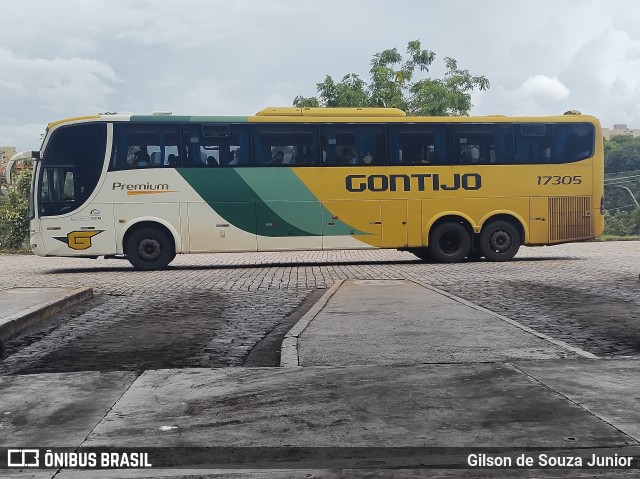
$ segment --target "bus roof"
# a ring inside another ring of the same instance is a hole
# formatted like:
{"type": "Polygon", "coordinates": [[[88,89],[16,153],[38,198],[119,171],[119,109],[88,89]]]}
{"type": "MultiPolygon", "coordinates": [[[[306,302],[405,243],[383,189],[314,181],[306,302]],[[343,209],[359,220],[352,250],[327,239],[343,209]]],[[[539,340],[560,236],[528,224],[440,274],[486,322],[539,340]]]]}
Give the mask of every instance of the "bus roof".
{"type": "Polygon", "coordinates": [[[63,124],[79,123],[93,121],[151,123],[273,123],[281,122],[304,123],[319,123],[331,121],[340,122],[377,122],[410,123],[500,123],[523,122],[569,122],[586,121],[598,123],[596,117],[581,114],[578,110],[569,110],[562,115],[531,117],[533,116],[508,116],[500,115],[474,116],[407,116],[405,112],[396,108],[306,108],[284,107],[268,107],[258,112],[253,116],[194,116],[165,114],[159,115],[94,115],[75,117],[55,121],[48,124],[48,130],[63,124]]]}

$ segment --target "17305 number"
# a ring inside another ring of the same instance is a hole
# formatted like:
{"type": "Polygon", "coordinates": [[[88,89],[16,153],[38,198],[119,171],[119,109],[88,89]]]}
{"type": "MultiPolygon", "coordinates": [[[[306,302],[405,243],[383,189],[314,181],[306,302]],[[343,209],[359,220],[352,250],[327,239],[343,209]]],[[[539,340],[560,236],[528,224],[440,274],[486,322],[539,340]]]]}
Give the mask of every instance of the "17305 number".
{"type": "Polygon", "coordinates": [[[537,185],[568,185],[572,184],[577,185],[582,183],[582,178],[579,174],[578,176],[537,176],[537,185]]]}

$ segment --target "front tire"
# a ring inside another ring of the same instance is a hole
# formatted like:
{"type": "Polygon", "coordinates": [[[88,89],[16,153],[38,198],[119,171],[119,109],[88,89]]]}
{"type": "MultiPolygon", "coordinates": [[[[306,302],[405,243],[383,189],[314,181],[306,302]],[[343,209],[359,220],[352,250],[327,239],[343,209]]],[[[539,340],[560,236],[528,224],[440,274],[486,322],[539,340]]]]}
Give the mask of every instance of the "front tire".
{"type": "Polygon", "coordinates": [[[521,242],[521,236],[519,230],[511,223],[503,220],[499,220],[491,223],[484,227],[480,235],[480,250],[487,260],[497,262],[503,262],[511,260],[518,252],[521,242]]]}
{"type": "Polygon", "coordinates": [[[136,230],[130,234],[126,240],[124,247],[124,251],[130,263],[138,270],[151,271],[164,269],[175,257],[175,246],[172,238],[165,232],[158,228],[150,227],[145,227],[136,230]]]}
{"type": "Polygon", "coordinates": [[[443,263],[455,263],[463,261],[469,253],[471,246],[471,238],[469,232],[462,224],[453,222],[446,222],[438,225],[433,228],[429,236],[429,249],[434,260],[443,263]]]}

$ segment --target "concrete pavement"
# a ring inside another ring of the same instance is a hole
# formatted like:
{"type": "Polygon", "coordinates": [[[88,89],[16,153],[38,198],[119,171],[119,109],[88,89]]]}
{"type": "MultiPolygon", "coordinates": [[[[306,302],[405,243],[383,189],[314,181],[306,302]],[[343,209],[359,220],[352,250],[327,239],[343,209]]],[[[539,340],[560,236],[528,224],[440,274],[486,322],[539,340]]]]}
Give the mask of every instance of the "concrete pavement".
{"type": "Polygon", "coordinates": [[[62,309],[86,300],[93,296],[93,290],[87,287],[77,288],[64,288],[60,287],[42,288],[16,287],[14,288],[0,289],[0,309],[2,313],[0,317],[0,359],[4,358],[6,354],[4,346],[4,342],[33,325],[51,316],[62,309]]]}
{"type": "MultiPolygon", "coordinates": [[[[333,285],[324,298],[301,319],[284,343],[282,368],[166,369],[134,372],[42,374],[0,377],[0,447],[30,446],[105,447],[454,447],[477,448],[488,447],[626,448],[640,446],[640,414],[638,410],[640,361],[631,359],[602,359],[520,325],[512,320],[417,282],[385,280],[381,281],[347,281],[333,285]]],[[[105,477],[202,476],[206,469],[187,471],[62,471],[55,477],[105,477]]],[[[633,477],[634,470],[564,470],[547,471],[508,471],[507,477],[633,477]]],[[[341,477],[337,472],[300,469],[296,471],[217,471],[223,477],[301,477],[341,477]]],[[[499,471],[396,471],[392,477],[495,477],[499,471]]],[[[380,472],[369,471],[365,477],[390,477],[380,472]]],[[[51,477],[47,471],[38,471],[38,477],[51,477]]]]}
{"type": "Polygon", "coordinates": [[[311,310],[287,336],[285,347],[293,344],[289,338],[297,338],[298,360],[290,354],[283,354],[281,366],[334,366],[432,363],[497,362],[519,359],[553,359],[583,357],[596,358],[592,354],[537,332],[505,317],[431,287],[407,280],[351,280],[337,283],[325,295],[330,298],[321,310],[311,310]]]}

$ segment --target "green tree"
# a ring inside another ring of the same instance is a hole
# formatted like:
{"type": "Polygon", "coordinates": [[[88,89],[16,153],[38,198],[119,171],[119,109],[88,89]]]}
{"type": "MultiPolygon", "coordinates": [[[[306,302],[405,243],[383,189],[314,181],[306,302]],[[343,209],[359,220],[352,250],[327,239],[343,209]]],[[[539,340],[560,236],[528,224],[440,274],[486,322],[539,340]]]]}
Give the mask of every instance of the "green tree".
{"type": "Polygon", "coordinates": [[[605,235],[628,236],[640,235],[640,208],[636,208],[632,211],[605,212],[605,235]]]}
{"type": "Polygon", "coordinates": [[[605,234],[620,235],[625,236],[639,234],[639,227],[640,209],[631,210],[635,205],[635,201],[640,200],[640,138],[629,135],[619,135],[604,141],[605,161],[605,205],[607,212],[605,219],[605,234]]]}
{"type": "Polygon", "coordinates": [[[640,138],[629,135],[619,135],[613,137],[609,140],[605,141],[605,173],[616,173],[626,171],[640,170],[640,138]]]}
{"type": "Polygon", "coordinates": [[[0,204],[0,246],[4,248],[18,250],[24,248],[29,235],[29,197],[32,173],[30,168],[26,168],[17,178],[15,184],[9,186],[6,200],[0,204]]]}
{"type": "Polygon", "coordinates": [[[371,61],[370,79],[368,84],[354,73],[346,74],[338,84],[328,74],[323,82],[316,84],[318,97],[309,97],[297,96],[292,103],[297,107],[310,107],[314,106],[333,107],[394,107],[402,109],[410,115],[438,116],[455,115],[468,115],[471,108],[471,92],[476,89],[487,90],[490,85],[487,77],[471,75],[469,71],[460,68],[455,60],[449,57],[445,57],[446,72],[443,78],[426,78],[416,79],[416,71],[427,73],[437,55],[430,50],[422,49],[420,40],[415,40],[408,43],[404,59],[396,48],[385,50],[374,55],[371,61]]]}

